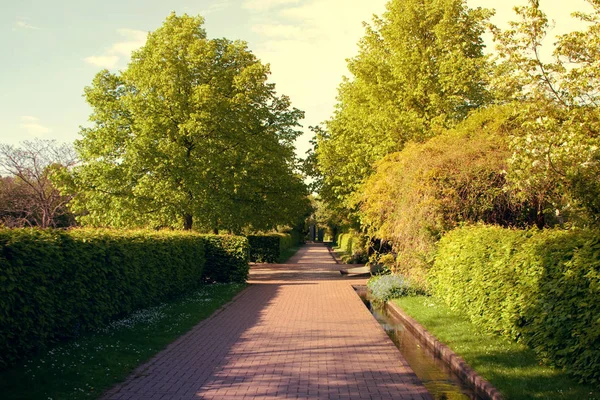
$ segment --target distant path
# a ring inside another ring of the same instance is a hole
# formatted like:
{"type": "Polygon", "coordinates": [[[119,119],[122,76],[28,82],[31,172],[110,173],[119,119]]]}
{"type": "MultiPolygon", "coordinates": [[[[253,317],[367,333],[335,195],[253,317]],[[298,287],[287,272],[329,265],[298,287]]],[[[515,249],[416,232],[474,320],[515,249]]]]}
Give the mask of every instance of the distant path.
{"type": "Polygon", "coordinates": [[[106,393],[104,400],[129,399],[276,399],[432,399],[394,345],[354,292],[352,283],[364,284],[364,280],[354,280],[340,276],[334,261],[323,244],[307,244],[284,265],[259,264],[251,269],[250,286],[221,312],[202,322],[130,376],[127,381],[106,393]]]}

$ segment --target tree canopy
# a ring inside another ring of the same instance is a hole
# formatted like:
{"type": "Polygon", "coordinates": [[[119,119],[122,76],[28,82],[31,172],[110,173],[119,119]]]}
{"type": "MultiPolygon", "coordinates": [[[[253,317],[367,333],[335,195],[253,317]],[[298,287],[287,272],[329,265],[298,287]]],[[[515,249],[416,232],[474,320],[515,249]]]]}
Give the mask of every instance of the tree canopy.
{"type": "Polygon", "coordinates": [[[600,221],[600,123],[600,93],[598,89],[600,81],[600,0],[587,0],[594,9],[590,14],[578,12],[573,15],[587,24],[583,30],[560,35],[555,43],[552,59],[546,60],[542,55],[541,48],[550,26],[538,0],[530,0],[528,5],[516,8],[518,20],[511,23],[511,28],[503,32],[496,29],[495,35],[499,52],[499,72],[494,89],[500,101],[517,102],[520,113],[520,127],[511,134],[511,154],[508,178],[510,185],[525,197],[534,198],[538,214],[538,226],[544,227],[546,216],[566,216],[571,222],[586,223],[596,223],[600,221]]]}
{"type": "Polygon", "coordinates": [[[351,195],[373,171],[373,163],[390,153],[401,150],[408,141],[421,141],[437,134],[441,129],[451,127],[466,117],[469,111],[486,103],[490,97],[486,89],[488,62],[483,53],[484,46],[481,36],[491,12],[484,9],[469,9],[464,0],[391,0],[382,18],[375,18],[372,25],[366,25],[366,34],[359,43],[359,54],[347,63],[353,78],[345,78],[339,88],[338,102],[333,118],[326,123],[326,132],[317,135],[319,170],[324,177],[322,197],[332,203],[338,202],[348,209],[351,195]]]}
{"type": "Polygon", "coordinates": [[[177,227],[217,230],[266,229],[295,222],[308,206],[306,187],[298,174],[293,142],[300,133],[298,129],[303,112],[291,107],[289,97],[276,95],[274,84],[268,82],[269,66],[263,64],[249,51],[245,42],[206,38],[202,17],[178,16],[172,13],[161,27],[149,34],[146,44],[134,53],[127,69],[115,74],[106,70],[99,72],[84,94],[93,111],[90,117],[93,126],[81,129],[81,139],[76,142],[76,148],[83,162],[67,182],[77,194],[72,206],[82,214],[81,221],[90,225],[177,227]]]}

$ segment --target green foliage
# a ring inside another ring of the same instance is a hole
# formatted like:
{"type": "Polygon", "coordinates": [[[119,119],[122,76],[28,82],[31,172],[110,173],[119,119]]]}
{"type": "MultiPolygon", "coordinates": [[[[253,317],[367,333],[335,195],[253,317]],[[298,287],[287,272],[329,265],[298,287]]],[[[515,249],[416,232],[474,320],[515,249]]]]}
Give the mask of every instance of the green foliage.
{"type": "Polygon", "coordinates": [[[83,230],[68,231],[24,229],[3,229],[0,233],[0,365],[6,365],[23,355],[62,339],[76,336],[81,332],[102,326],[112,319],[196,288],[205,281],[244,281],[248,271],[246,238],[240,237],[220,237],[178,232],[83,230]]]}
{"type": "Polygon", "coordinates": [[[249,271],[249,246],[247,238],[238,236],[224,236],[208,235],[203,237],[206,257],[206,263],[203,276],[206,281],[211,282],[220,282],[224,283],[231,282],[235,282],[242,283],[246,281],[249,271]]]}
{"type": "Polygon", "coordinates": [[[274,84],[268,83],[269,67],[261,63],[248,49],[245,42],[207,38],[201,17],[178,16],[171,14],[160,28],[149,34],[146,44],[134,53],[126,70],[116,74],[101,70],[84,93],[93,111],[90,117],[91,127],[82,129],[76,148],[83,162],[72,174],[61,178],[64,189],[77,194],[71,206],[81,213],[81,224],[93,226],[132,227],[173,227],[215,232],[221,230],[240,232],[245,228],[268,230],[280,225],[293,225],[308,207],[306,186],[298,174],[293,142],[301,132],[297,128],[304,113],[291,107],[289,97],[276,95],[274,84]]]}
{"type": "Polygon", "coordinates": [[[220,284],[218,285],[202,285],[198,289],[148,308],[140,309],[121,319],[116,319],[106,326],[55,346],[36,355],[29,356],[22,362],[6,370],[0,372],[0,391],[3,400],[46,400],[50,399],[71,400],[86,400],[99,398],[104,392],[125,379],[138,367],[179,337],[187,332],[229,301],[244,288],[245,284],[220,284]]]}
{"type": "Polygon", "coordinates": [[[389,274],[387,275],[377,275],[370,278],[367,283],[367,286],[371,294],[376,300],[384,302],[389,300],[406,296],[415,295],[419,294],[419,290],[411,283],[410,279],[404,276],[395,274],[389,274]]]}
{"type": "Polygon", "coordinates": [[[278,234],[267,234],[265,235],[251,235],[247,236],[250,249],[250,261],[261,263],[278,263],[280,256],[280,243],[282,239],[278,234]]]}
{"type": "Polygon", "coordinates": [[[501,101],[518,101],[520,112],[520,128],[511,135],[510,147],[512,154],[508,171],[508,181],[514,190],[526,197],[534,199],[538,218],[538,227],[548,226],[548,216],[557,215],[559,222],[596,223],[600,221],[600,115],[598,108],[600,93],[597,89],[600,82],[600,67],[598,63],[600,38],[600,1],[588,0],[593,8],[592,14],[575,13],[575,17],[587,23],[584,30],[559,35],[554,45],[554,58],[547,63],[541,55],[541,48],[550,26],[548,19],[541,9],[539,0],[530,0],[528,5],[516,8],[519,20],[512,23],[511,29],[503,32],[496,29],[495,36],[499,51],[499,66],[494,91],[501,101]]]}
{"type": "Polygon", "coordinates": [[[505,172],[510,154],[506,138],[508,133],[515,129],[515,110],[510,106],[486,108],[471,114],[468,119],[455,128],[425,142],[408,144],[403,151],[391,154],[377,164],[375,172],[362,187],[360,215],[363,227],[367,229],[370,236],[393,242],[394,250],[398,255],[397,266],[400,272],[422,281],[431,258],[435,242],[446,232],[465,222],[481,221],[506,225],[527,224],[526,206],[522,200],[514,198],[510,192],[505,190],[505,172]]]}
{"type": "Polygon", "coordinates": [[[367,26],[365,35],[359,43],[359,55],[348,62],[348,67],[353,77],[344,79],[339,89],[338,103],[333,117],[327,124],[327,131],[316,130],[318,169],[323,178],[320,194],[324,200],[343,210],[354,211],[350,196],[358,190],[363,180],[373,172],[373,163],[390,153],[400,151],[408,141],[420,141],[439,133],[439,129],[453,126],[466,117],[469,111],[487,103],[489,97],[486,91],[487,58],[483,54],[482,34],[490,12],[479,8],[470,10],[464,0],[392,0],[387,5],[387,12],[380,18],[374,17],[373,26],[367,26]]]}
{"type": "Polygon", "coordinates": [[[348,254],[352,254],[353,246],[353,241],[356,235],[355,233],[342,233],[337,236],[337,237],[335,241],[337,244],[337,248],[342,252],[348,254]]]}
{"type": "Polygon", "coordinates": [[[491,226],[469,226],[454,230],[443,237],[439,244],[436,259],[429,275],[431,292],[455,309],[468,316],[477,326],[526,343],[546,362],[563,368],[583,380],[592,383],[600,383],[600,236],[598,232],[586,230],[532,230],[528,231],[507,229],[491,226]]]}
{"type": "Polygon", "coordinates": [[[353,230],[346,231],[348,232],[338,234],[335,242],[337,245],[337,250],[342,253],[341,260],[348,264],[360,264],[365,263],[368,261],[366,237],[353,230]]]}
{"type": "Polygon", "coordinates": [[[300,245],[300,234],[294,230],[288,233],[274,233],[258,235],[251,235],[247,236],[250,249],[250,261],[261,263],[274,263],[281,262],[281,258],[288,250],[300,245]]]}

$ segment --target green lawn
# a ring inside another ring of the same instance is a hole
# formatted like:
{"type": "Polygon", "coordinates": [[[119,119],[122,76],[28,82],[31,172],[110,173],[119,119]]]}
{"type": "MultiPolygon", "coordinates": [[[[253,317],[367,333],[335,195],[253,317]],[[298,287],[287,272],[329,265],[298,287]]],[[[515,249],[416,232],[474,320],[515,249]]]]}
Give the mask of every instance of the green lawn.
{"type": "Polygon", "coordinates": [[[282,251],[280,255],[279,263],[282,264],[286,263],[300,248],[301,247],[291,247],[293,248],[288,248],[282,251]]]}
{"type": "Polygon", "coordinates": [[[562,371],[538,364],[533,351],[524,346],[501,337],[481,332],[467,318],[457,314],[439,300],[430,297],[418,296],[392,300],[434,335],[464,359],[476,371],[504,394],[507,399],[600,399],[600,389],[580,384],[562,371]]]}
{"type": "Polygon", "coordinates": [[[104,390],[123,380],[134,369],[223,305],[229,301],[244,288],[244,284],[216,284],[203,287],[193,293],[160,305],[136,312],[124,319],[115,321],[106,328],[86,334],[81,337],[56,347],[36,357],[30,358],[13,368],[0,373],[0,398],[4,400],[25,399],[61,400],[66,399],[93,399],[99,397],[104,390]]]}

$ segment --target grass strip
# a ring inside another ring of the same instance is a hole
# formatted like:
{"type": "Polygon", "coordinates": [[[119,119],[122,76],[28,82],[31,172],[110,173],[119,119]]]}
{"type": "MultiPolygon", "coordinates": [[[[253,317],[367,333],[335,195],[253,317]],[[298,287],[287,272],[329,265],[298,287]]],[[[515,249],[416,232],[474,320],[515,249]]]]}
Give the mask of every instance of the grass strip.
{"type": "Polygon", "coordinates": [[[279,259],[279,263],[282,264],[286,263],[292,256],[296,254],[296,252],[301,248],[299,247],[293,247],[285,249],[281,252],[279,259]]]}
{"type": "Polygon", "coordinates": [[[432,297],[416,296],[391,300],[461,357],[478,373],[504,394],[506,399],[600,399],[600,389],[581,384],[561,370],[540,364],[532,350],[523,345],[495,335],[483,332],[475,326],[465,317],[453,311],[441,301],[432,297]]]}
{"type": "Polygon", "coordinates": [[[99,397],[105,390],[122,381],[138,366],[146,361],[230,300],[245,287],[245,284],[216,284],[204,286],[192,293],[157,306],[138,311],[121,320],[116,320],[106,327],[59,345],[35,357],[31,357],[15,367],[0,373],[0,397],[4,400],[33,400],[94,399],[99,397]]]}

